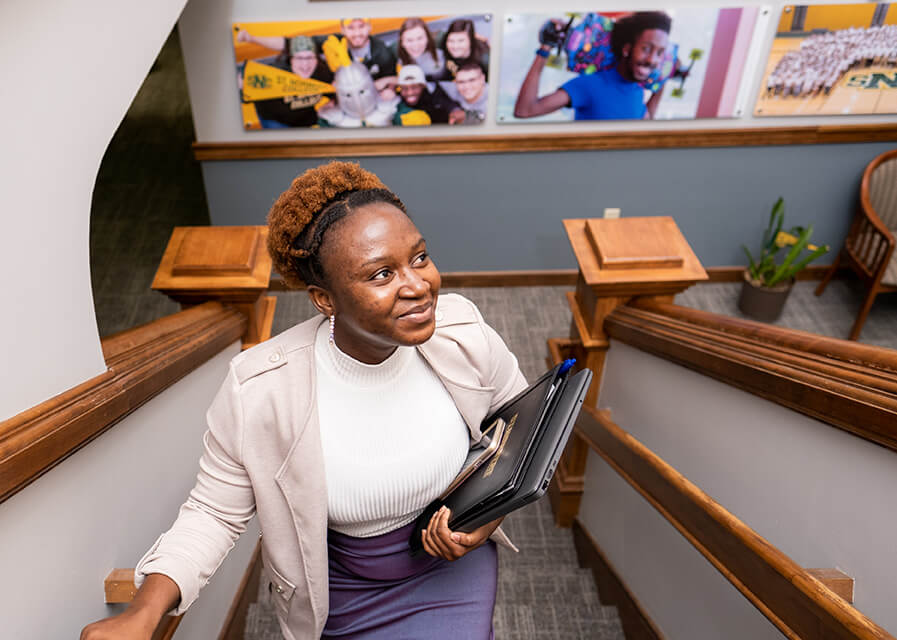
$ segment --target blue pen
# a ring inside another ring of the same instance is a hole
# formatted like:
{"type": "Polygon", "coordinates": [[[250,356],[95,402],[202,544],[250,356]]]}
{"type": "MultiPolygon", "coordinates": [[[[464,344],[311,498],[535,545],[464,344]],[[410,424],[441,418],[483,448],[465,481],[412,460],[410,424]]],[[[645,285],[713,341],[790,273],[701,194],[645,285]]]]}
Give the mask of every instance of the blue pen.
{"type": "Polygon", "coordinates": [[[574,366],[576,362],[576,358],[570,358],[572,359],[567,359],[562,363],[558,372],[558,375],[562,375],[568,371],[574,366]]]}

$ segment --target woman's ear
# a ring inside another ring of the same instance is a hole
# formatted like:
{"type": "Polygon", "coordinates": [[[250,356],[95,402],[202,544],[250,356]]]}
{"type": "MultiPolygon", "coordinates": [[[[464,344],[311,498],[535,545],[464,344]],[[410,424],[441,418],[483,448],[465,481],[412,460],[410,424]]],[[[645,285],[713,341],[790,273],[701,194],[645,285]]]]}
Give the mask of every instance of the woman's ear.
{"type": "Polygon", "coordinates": [[[324,289],[316,285],[308,285],[307,291],[312,303],[319,312],[326,316],[334,315],[334,305],[330,293],[324,289]]]}
{"type": "Polygon", "coordinates": [[[631,55],[632,45],[629,43],[627,43],[622,46],[621,52],[623,58],[627,58],[631,55]]]}

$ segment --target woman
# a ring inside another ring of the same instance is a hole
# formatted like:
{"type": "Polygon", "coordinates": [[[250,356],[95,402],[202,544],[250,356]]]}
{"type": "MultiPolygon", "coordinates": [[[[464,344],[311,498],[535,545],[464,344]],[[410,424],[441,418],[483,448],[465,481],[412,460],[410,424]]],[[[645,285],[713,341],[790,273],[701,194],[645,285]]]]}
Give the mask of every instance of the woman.
{"type": "Polygon", "coordinates": [[[451,22],[442,41],[442,50],[444,54],[446,71],[450,74],[447,79],[452,79],[460,68],[470,61],[475,62],[481,67],[488,78],[489,58],[489,44],[477,38],[473,21],[465,18],[460,18],[451,22]]]}
{"type": "Polygon", "coordinates": [[[386,638],[490,638],[497,569],[494,539],[510,544],[495,521],[467,534],[449,531],[447,511],[436,512],[421,536],[427,555],[411,558],[407,542],[416,517],[450,482],[464,462],[470,440],[480,440],[479,425],[489,413],[526,386],[514,357],[469,301],[455,295],[439,296],[440,276],[427,253],[425,241],[407,215],[404,204],[372,174],[351,163],[336,162],[305,172],[279,197],[269,214],[269,250],[278,271],[291,286],[306,284],[311,300],[321,314],[237,356],[207,415],[209,423],[197,483],[174,524],[138,563],[134,579],[143,585],[124,614],[87,626],[81,639],[148,638],[165,611],[183,612],[195,599],[255,512],[261,528],[264,571],[284,637],[291,639],[321,637],[386,638]]]}
{"type": "Polygon", "coordinates": [[[422,19],[415,17],[410,17],[403,22],[399,29],[398,52],[401,64],[406,65],[413,64],[418,66],[423,70],[428,81],[433,82],[444,78],[445,71],[445,60],[442,50],[436,48],[435,41],[426,24],[422,19]]]}

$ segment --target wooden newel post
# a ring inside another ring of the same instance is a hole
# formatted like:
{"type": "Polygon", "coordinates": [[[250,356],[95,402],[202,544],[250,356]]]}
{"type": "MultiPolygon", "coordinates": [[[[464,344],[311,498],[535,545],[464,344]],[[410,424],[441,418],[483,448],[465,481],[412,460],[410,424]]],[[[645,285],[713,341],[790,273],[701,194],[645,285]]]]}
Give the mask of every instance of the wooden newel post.
{"type": "Polygon", "coordinates": [[[244,350],[269,338],[277,298],[264,295],[269,286],[272,262],[266,248],[267,228],[263,226],[234,226],[230,227],[175,227],[153,281],[152,288],[165,294],[185,307],[213,300],[233,306],[246,315],[249,321],[242,341],[244,350]]]}
{"type": "MultiPolygon", "coordinates": [[[[578,263],[579,270],[576,290],[567,294],[573,317],[569,339],[549,339],[549,352],[555,359],[572,355],[594,372],[594,379],[584,402],[596,408],[609,343],[603,322],[613,310],[636,297],[650,296],[669,300],[696,282],[708,279],[707,275],[671,216],[610,219],[568,219],[563,222],[578,263]]],[[[583,488],[587,447],[574,431],[548,490],[557,525],[570,527],[578,511],[583,488]]]]}

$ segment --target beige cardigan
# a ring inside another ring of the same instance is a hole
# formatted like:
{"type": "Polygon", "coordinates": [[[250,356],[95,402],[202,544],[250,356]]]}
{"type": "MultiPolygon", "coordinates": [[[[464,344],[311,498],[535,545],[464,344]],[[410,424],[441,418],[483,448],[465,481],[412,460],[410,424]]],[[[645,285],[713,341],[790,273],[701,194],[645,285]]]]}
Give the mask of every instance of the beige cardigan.
{"type": "MultiPolygon", "coordinates": [[[[319,315],[233,358],[227,377],[207,413],[208,426],[197,481],[171,529],[162,535],[137,565],[135,580],[139,585],[148,573],[163,573],[175,581],[182,597],[175,613],[183,613],[195,599],[256,513],[263,533],[262,550],[264,570],[270,583],[281,628],[287,640],[319,637],[328,615],[327,498],[315,394],[314,336],[324,318],[319,315]]],[[[438,298],[435,334],[417,348],[445,385],[468,426],[473,442],[480,439],[479,425],[490,412],[527,386],[516,360],[495,331],[485,323],[473,303],[457,294],[445,294],[438,298]]],[[[500,528],[492,537],[509,545],[500,528]]]]}

